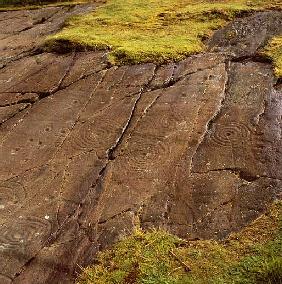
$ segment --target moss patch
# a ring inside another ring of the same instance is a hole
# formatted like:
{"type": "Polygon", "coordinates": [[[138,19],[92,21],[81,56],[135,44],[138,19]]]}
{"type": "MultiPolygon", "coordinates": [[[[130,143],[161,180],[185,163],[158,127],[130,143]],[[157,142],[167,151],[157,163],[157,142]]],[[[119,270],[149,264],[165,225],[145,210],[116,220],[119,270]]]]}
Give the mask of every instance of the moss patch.
{"type": "Polygon", "coordinates": [[[59,33],[50,37],[47,42],[49,47],[58,47],[62,43],[71,43],[72,46],[81,47],[86,47],[89,49],[103,49],[107,48],[111,50],[110,57],[110,61],[115,64],[121,64],[149,62],[163,63],[170,60],[179,60],[188,55],[202,51],[205,49],[202,39],[210,36],[213,30],[218,29],[243,12],[272,8],[281,6],[281,0],[217,0],[213,1],[191,0],[108,0],[106,4],[96,9],[96,11],[87,15],[79,16],[73,18],[67,22],[67,26],[59,33]]]}
{"type": "Polygon", "coordinates": [[[277,77],[282,77],[282,36],[278,37],[276,37],[271,40],[265,49],[264,54],[266,55],[273,60],[275,67],[275,72],[277,77]]]}
{"type": "Polygon", "coordinates": [[[162,231],[154,231],[145,233],[138,229],[134,234],[117,243],[113,248],[100,253],[97,259],[98,264],[84,270],[78,281],[79,284],[120,284],[124,283],[161,284],[207,284],[211,283],[222,284],[235,283],[256,284],[260,283],[269,284],[282,284],[282,226],[281,222],[282,214],[282,202],[276,202],[269,211],[240,232],[232,235],[226,240],[221,242],[208,240],[192,241],[185,241],[162,231]]]}

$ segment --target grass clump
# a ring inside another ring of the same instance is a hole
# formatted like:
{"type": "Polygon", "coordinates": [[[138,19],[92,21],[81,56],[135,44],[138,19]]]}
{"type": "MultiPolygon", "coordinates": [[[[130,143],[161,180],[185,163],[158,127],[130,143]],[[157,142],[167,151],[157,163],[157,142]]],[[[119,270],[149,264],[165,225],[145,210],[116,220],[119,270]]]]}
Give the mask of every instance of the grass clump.
{"type": "Polygon", "coordinates": [[[65,28],[57,34],[50,37],[47,42],[49,47],[60,47],[61,43],[67,43],[73,46],[91,49],[110,49],[110,61],[114,64],[128,64],[146,62],[151,62],[162,63],[172,60],[179,60],[188,55],[199,52],[204,50],[203,40],[211,35],[212,31],[221,27],[234,18],[242,13],[270,8],[281,7],[281,0],[216,0],[212,1],[194,0],[108,0],[106,4],[98,8],[92,13],[86,15],[74,17],[67,22],[65,28]]]}
{"type": "Polygon", "coordinates": [[[147,233],[137,230],[133,235],[123,239],[111,249],[102,252],[98,255],[97,264],[84,270],[77,283],[82,284],[156,284],[232,284],[236,283],[247,284],[282,284],[282,202],[276,202],[269,211],[240,232],[232,235],[226,240],[222,241],[207,240],[189,241],[182,240],[166,232],[155,230],[147,233]]]}
{"type": "Polygon", "coordinates": [[[280,37],[274,37],[269,43],[265,49],[264,54],[271,58],[274,63],[275,67],[275,72],[276,76],[281,78],[282,76],[282,36],[278,36],[280,37]]]}
{"type": "Polygon", "coordinates": [[[176,283],[174,278],[177,273],[177,266],[170,254],[182,241],[176,237],[161,231],[155,231],[145,234],[142,231],[138,230],[133,235],[116,244],[114,248],[100,253],[99,258],[100,264],[86,270],[79,283],[93,283],[97,284],[112,283],[137,283],[137,279],[142,279],[142,283],[151,284],[151,283],[168,284],[176,283]]]}

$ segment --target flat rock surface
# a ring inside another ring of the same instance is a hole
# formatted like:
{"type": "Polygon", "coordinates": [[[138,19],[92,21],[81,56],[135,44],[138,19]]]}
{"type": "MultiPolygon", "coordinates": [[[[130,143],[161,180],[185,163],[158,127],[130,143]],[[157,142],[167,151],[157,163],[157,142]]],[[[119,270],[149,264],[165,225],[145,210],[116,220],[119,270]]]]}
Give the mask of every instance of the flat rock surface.
{"type": "Polygon", "coordinates": [[[49,7],[41,9],[16,11],[10,12],[0,12],[0,24],[1,28],[0,33],[0,68],[4,66],[11,61],[31,54],[41,52],[37,49],[44,43],[44,39],[50,34],[55,32],[62,28],[65,21],[68,17],[79,14],[91,11],[95,8],[95,4],[85,4],[85,5],[54,7],[49,7]]]}
{"type": "Polygon", "coordinates": [[[74,52],[62,55],[37,51],[45,35],[57,30],[68,15],[91,10],[94,6],[78,6],[69,8],[48,8],[40,10],[1,12],[0,71],[0,283],[73,283],[78,267],[90,264],[98,251],[111,245],[139,224],[142,228],[161,227],[184,238],[223,238],[233,231],[237,231],[262,213],[270,203],[282,195],[282,87],[273,74],[271,63],[257,60],[256,54],[268,37],[281,32],[281,12],[258,13],[236,21],[215,34],[210,43],[208,53],[192,56],[178,63],[159,66],[144,64],[132,66],[110,67],[107,63],[106,52],[74,52]],[[237,29],[237,41],[226,36],[232,29],[237,29]]]}

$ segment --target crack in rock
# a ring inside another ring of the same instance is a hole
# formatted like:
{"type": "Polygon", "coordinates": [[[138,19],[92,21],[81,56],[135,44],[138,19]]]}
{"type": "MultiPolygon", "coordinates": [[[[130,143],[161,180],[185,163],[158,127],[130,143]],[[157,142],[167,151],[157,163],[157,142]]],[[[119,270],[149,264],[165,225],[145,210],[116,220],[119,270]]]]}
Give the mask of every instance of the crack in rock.
{"type": "Polygon", "coordinates": [[[0,95],[0,140],[0,222],[0,244],[6,245],[0,264],[0,282],[9,283],[72,283],[78,266],[85,266],[91,263],[99,250],[109,247],[123,236],[130,234],[136,226],[144,229],[159,227],[186,239],[198,239],[223,238],[233,231],[241,228],[261,214],[274,199],[282,197],[281,108],[282,104],[281,79],[274,78],[270,62],[259,55],[259,50],[269,37],[281,33],[281,12],[273,11],[255,13],[234,21],[214,34],[208,45],[209,52],[191,56],[179,62],[158,66],[152,64],[112,67],[106,63],[107,52],[74,52],[65,54],[45,53],[38,42],[26,37],[51,23],[53,27],[43,32],[48,34],[59,29],[64,17],[93,9],[93,5],[24,12],[7,12],[0,22],[0,26],[17,19],[10,38],[3,34],[3,43],[8,46],[0,55],[0,81],[3,86],[0,95]],[[235,28],[238,32],[235,40],[227,36],[235,28]],[[18,42],[25,39],[27,44],[24,49],[18,42]]]}

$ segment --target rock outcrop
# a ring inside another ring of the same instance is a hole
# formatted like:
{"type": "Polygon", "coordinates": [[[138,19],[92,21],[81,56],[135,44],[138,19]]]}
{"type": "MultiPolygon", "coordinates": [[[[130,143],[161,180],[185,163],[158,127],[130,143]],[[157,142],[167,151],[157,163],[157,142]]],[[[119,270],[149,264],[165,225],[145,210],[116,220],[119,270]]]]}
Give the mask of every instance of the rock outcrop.
{"type": "Polygon", "coordinates": [[[143,228],[160,227],[187,239],[202,238],[223,238],[233,231],[238,230],[262,213],[273,200],[282,197],[282,86],[273,75],[271,63],[263,60],[257,53],[269,37],[282,32],[282,13],[274,11],[259,13],[235,21],[216,33],[209,43],[209,52],[190,57],[180,62],[159,66],[148,64],[132,66],[112,67],[107,64],[105,52],[73,52],[65,54],[45,53],[39,47],[45,34],[58,30],[66,17],[71,14],[89,10],[93,6],[79,6],[70,8],[46,8],[42,10],[1,12],[0,75],[0,283],[72,283],[79,267],[91,263],[96,253],[130,232],[137,225],[143,228]]]}

